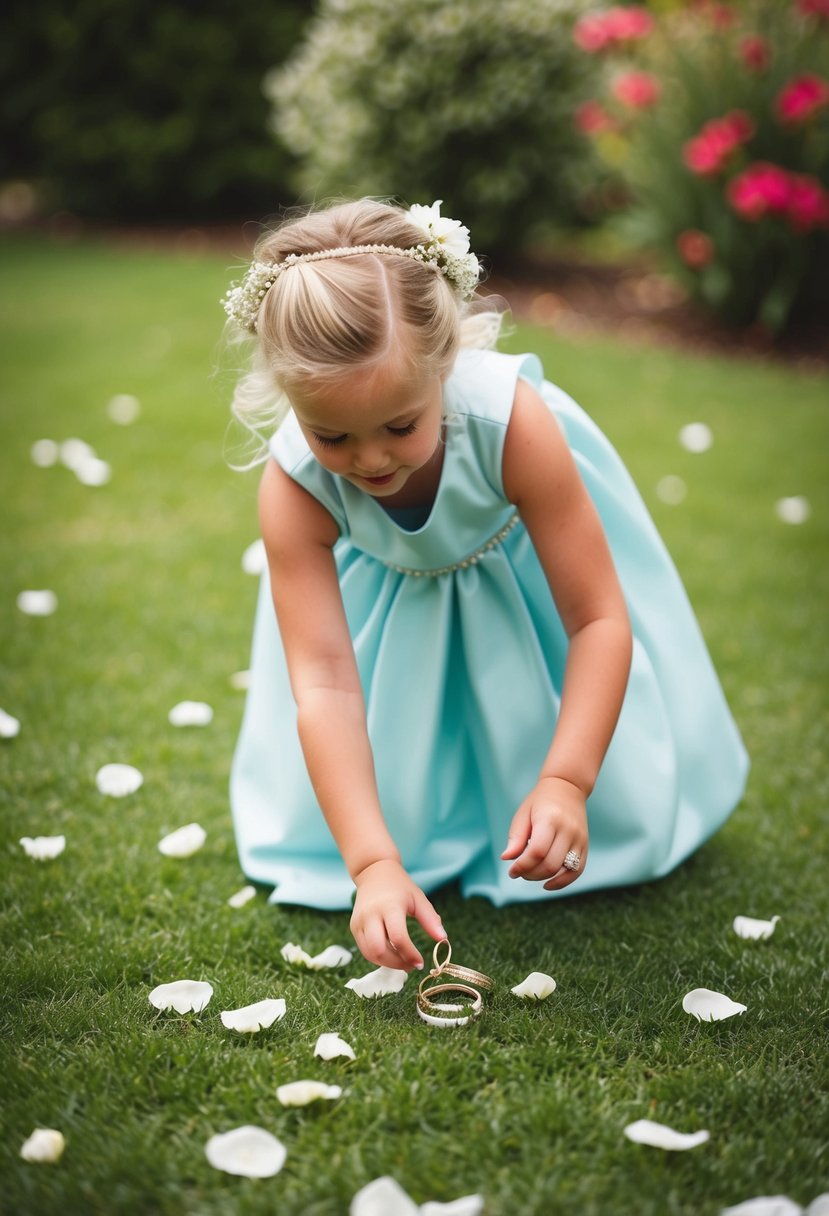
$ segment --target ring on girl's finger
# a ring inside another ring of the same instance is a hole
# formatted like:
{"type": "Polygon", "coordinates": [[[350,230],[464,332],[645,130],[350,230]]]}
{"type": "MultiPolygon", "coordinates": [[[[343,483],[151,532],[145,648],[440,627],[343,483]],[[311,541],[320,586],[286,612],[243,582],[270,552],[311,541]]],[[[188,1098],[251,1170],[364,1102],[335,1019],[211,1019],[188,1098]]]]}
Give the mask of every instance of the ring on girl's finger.
{"type": "Polygon", "coordinates": [[[581,867],[581,857],[577,851],[570,849],[566,854],[562,863],[564,868],[573,872],[577,872],[581,867]]]}

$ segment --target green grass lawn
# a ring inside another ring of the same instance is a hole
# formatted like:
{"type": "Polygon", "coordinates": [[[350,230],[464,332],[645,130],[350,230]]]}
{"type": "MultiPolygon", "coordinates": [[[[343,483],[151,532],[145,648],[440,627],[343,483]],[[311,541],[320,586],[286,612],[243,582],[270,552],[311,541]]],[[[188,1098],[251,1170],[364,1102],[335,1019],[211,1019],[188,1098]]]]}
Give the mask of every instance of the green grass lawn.
{"type": "Polygon", "coordinates": [[[4,1213],[337,1216],[370,1179],[391,1173],[418,1202],[481,1192],[487,1216],[559,1213],[577,1216],[709,1216],[752,1195],[785,1193],[804,1205],[829,1186],[825,952],[829,891],[826,850],[829,378],[764,364],[698,358],[606,340],[576,344],[521,327],[508,346],[539,351],[547,372],[593,414],[625,456],[681,570],[754,762],[746,798],[723,830],[680,870],[658,884],[503,911],[445,889],[435,897],[462,963],[491,973],[498,987],[480,1023],[444,1034],[418,1021],[411,982],[400,996],[364,1003],[342,985],[370,968],[357,957],[341,972],[306,973],[283,963],[279,948],[290,939],[315,952],[334,942],[349,944],[348,915],[268,907],[264,890],[240,911],[225,902],[242,883],[228,813],[227,776],[243,702],[228,676],[246,666],[256,587],[239,562],[256,533],[255,476],[231,473],[224,460],[229,382],[214,373],[231,257],[135,252],[86,243],[59,247],[34,240],[2,244],[0,706],[23,723],[18,738],[0,741],[3,816],[0,1210],[4,1213]],[[217,1173],[203,1157],[208,1137],[243,1123],[262,1125],[287,1145],[287,1165],[274,1179],[255,1181],[217,1173]],[[28,454],[35,439],[85,438],[113,467],[109,486],[83,487],[65,467],[36,468],[28,454]],[[210,980],[216,993],[202,1016],[157,1015],[146,1000],[153,985],[183,977],[210,980]],[[707,1145],[674,1155],[626,1141],[621,1129],[640,1117],[712,1135],[707,1145]],[[287,999],[287,1017],[257,1036],[238,1036],[222,1028],[218,1012],[275,995],[287,999]],[[681,1010],[682,995],[698,985],[725,992],[749,1007],[741,1018],[701,1025],[681,1010]],[[285,1110],[275,1100],[276,1085],[305,1076],[343,1085],[341,1101],[285,1110]],[[98,794],[93,777],[103,763],[134,763],[146,776],[142,790],[119,801],[98,794]],[[206,847],[186,862],[163,858],[155,848],[162,834],[195,819],[208,830],[206,847]],[[58,1166],[25,1164],[18,1149],[35,1126],[60,1128],[68,1145],[58,1166]],[[166,714],[181,699],[207,700],[216,712],[210,727],[176,731],[166,714]],[[554,975],[558,991],[539,1005],[520,1003],[508,990],[533,969],[554,975]],[[730,928],[735,914],[783,917],[770,941],[742,942],[730,928]],[[18,838],[60,832],[68,838],[64,855],[43,864],[25,857],[18,838]],[[54,617],[25,617],[14,602],[23,588],[53,588],[60,602],[54,617]],[[312,1057],[317,1034],[333,1029],[355,1046],[355,1063],[312,1057]],[[694,456],[676,442],[680,425],[699,419],[714,429],[714,447],[694,456]],[[798,493],[811,500],[812,518],[797,528],[775,518],[775,500],[798,493]],[[105,404],[116,393],[136,394],[143,412],[131,428],[110,422],[105,404]],[[663,474],[681,475],[689,490],[680,506],[663,505],[654,490],[663,474]]]}

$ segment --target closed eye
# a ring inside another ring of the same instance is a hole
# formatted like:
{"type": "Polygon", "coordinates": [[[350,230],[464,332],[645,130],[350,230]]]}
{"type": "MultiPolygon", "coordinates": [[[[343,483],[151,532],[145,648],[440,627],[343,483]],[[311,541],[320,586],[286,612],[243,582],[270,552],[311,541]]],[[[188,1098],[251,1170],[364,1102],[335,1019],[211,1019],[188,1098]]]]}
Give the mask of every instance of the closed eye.
{"type": "Polygon", "coordinates": [[[387,428],[390,433],[396,436],[405,436],[414,432],[417,428],[416,422],[412,422],[404,426],[400,427],[388,426],[387,428]]]}
{"type": "Polygon", "coordinates": [[[342,443],[346,440],[347,436],[344,434],[334,437],[321,435],[315,432],[312,432],[316,441],[321,445],[325,447],[334,447],[342,443]]]}

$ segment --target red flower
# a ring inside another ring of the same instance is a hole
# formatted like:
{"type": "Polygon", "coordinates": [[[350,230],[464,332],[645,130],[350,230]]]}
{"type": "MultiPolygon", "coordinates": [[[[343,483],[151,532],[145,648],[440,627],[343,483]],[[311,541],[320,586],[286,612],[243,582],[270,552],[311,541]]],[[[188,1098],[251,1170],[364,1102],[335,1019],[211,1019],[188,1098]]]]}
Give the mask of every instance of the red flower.
{"type": "Polygon", "coordinates": [[[736,21],[736,15],[731,5],[724,3],[719,3],[714,0],[698,0],[693,7],[706,17],[715,28],[724,30],[732,27],[736,21]]]}
{"type": "Polygon", "coordinates": [[[805,16],[816,16],[821,19],[825,19],[829,20],[829,0],[798,0],[797,6],[800,12],[805,16]]]}
{"type": "Polygon", "coordinates": [[[794,124],[806,121],[819,109],[829,102],[829,85],[820,77],[813,75],[804,75],[789,82],[777,97],[775,104],[776,113],[780,121],[787,124],[794,124]]]}
{"type": "Polygon", "coordinates": [[[758,35],[749,35],[742,39],[739,45],[739,52],[743,62],[749,70],[760,73],[766,71],[771,61],[771,47],[768,40],[758,35]]]}
{"type": "Polygon", "coordinates": [[[702,176],[713,176],[723,169],[735,148],[748,141],[754,133],[754,127],[751,119],[747,113],[738,110],[704,124],[698,135],[687,141],[683,150],[683,159],[688,168],[702,176]]]}
{"type": "Polygon", "coordinates": [[[573,36],[578,45],[588,53],[597,53],[620,44],[642,39],[650,33],[654,25],[653,17],[642,7],[633,5],[626,7],[615,7],[602,12],[587,15],[580,19],[574,27],[573,36]]]}
{"type": "Polygon", "coordinates": [[[658,101],[661,94],[661,87],[657,79],[648,73],[632,71],[617,77],[612,86],[612,92],[616,99],[630,108],[637,109],[647,108],[654,105],[658,101]]]}
{"type": "Polygon", "coordinates": [[[732,207],[744,220],[757,221],[768,213],[784,214],[789,207],[792,195],[791,178],[785,170],[776,165],[764,162],[755,162],[747,167],[743,172],[729,182],[726,192],[728,200],[732,207]]]}
{"type": "Polygon", "coordinates": [[[575,124],[584,134],[593,135],[613,128],[615,124],[611,117],[600,103],[592,99],[584,102],[577,108],[574,118],[575,124]]]}
{"type": "Polygon", "coordinates": [[[706,233],[696,229],[688,229],[683,231],[677,236],[675,244],[680,256],[690,269],[699,270],[713,261],[715,252],[712,240],[706,233]]]}
{"type": "Polygon", "coordinates": [[[790,194],[787,212],[787,217],[792,227],[799,232],[807,232],[817,227],[829,227],[829,193],[816,178],[806,175],[789,175],[790,194]]]}

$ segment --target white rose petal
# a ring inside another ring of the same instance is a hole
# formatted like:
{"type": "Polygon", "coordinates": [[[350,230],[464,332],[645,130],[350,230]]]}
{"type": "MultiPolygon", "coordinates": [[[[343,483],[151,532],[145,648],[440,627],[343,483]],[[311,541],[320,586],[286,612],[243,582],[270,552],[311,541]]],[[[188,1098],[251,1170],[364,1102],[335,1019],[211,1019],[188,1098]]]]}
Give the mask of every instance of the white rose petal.
{"type": "Polygon", "coordinates": [[[770,920],[766,920],[743,916],[735,916],[733,923],[733,928],[735,933],[743,939],[760,940],[769,938],[773,933],[777,923],[781,918],[775,914],[770,920]]]}
{"type": "Polygon", "coordinates": [[[20,1156],[25,1160],[31,1163],[55,1163],[59,1161],[65,1149],[65,1138],[59,1130],[47,1128],[36,1128],[23,1144],[20,1150],[20,1156]]]}
{"type": "Polygon", "coordinates": [[[314,1055],[325,1060],[329,1060],[340,1057],[345,1057],[355,1060],[356,1056],[353,1048],[336,1033],[324,1033],[319,1035],[314,1050],[314,1055]]]}
{"type": "Polygon", "coordinates": [[[658,482],[656,486],[657,497],[663,502],[669,505],[677,505],[683,501],[687,494],[687,486],[683,479],[676,475],[665,475],[658,482]]]}
{"type": "Polygon", "coordinates": [[[163,1011],[172,1009],[179,1014],[190,1012],[200,1012],[208,1005],[213,993],[212,986],[208,982],[181,980],[157,986],[149,995],[149,1002],[156,1008],[163,1011]]]}
{"type": "Polygon", "coordinates": [[[138,790],[143,783],[143,776],[139,770],[130,765],[115,763],[105,765],[97,771],[95,779],[98,790],[102,793],[114,797],[124,797],[138,790]]]}
{"type": "Polygon", "coordinates": [[[245,1007],[220,1013],[221,1021],[226,1028],[235,1030],[241,1033],[254,1033],[268,1028],[276,1021],[285,1016],[286,1010],[286,1003],[283,998],[266,999],[245,1007]]]}
{"type": "Polygon", "coordinates": [[[630,1124],[624,1128],[624,1135],[632,1142],[673,1151],[684,1151],[698,1146],[709,1140],[710,1134],[706,1129],[687,1134],[678,1132],[671,1128],[651,1120],[643,1119],[630,1124]]]}
{"type": "Polygon", "coordinates": [[[777,1196],[761,1196],[721,1210],[720,1216],[801,1216],[802,1208],[786,1196],[779,1195],[777,1196]]]}
{"type": "Polygon", "coordinates": [[[276,1094],[277,1100],[284,1106],[297,1106],[306,1105],[315,1100],[334,1100],[340,1098],[343,1093],[341,1087],[311,1080],[301,1080],[277,1087],[276,1094]]]}
{"type": "Polygon", "coordinates": [[[186,700],[177,704],[169,711],[168,719],[171,724],[178,727],[201,726],[207,725],[212,721],[213,711],[210,705],[203,702],[186,700]]]}
{"type": "Polygon", "coordinates": [[[351,962],[352,952],[339,945],[331,945],[319,954],[312,957],[303,949],[290,941],[281,948],[281,955],[288,962],[302,965],[311,970],[319,970],[339,967],[351,962]]]}
{"type": "Polygon", "coordinates": [[[445,1203],[434,1201],[428,1201],[422,1204],[419,1209],[419,1216],[480,1216],[484,1209],[484,1198],[479,1195],[470,1195],[445,1203]]]}
{"type": "Polygon", "coordinates": [[[241,670],[231,674],[229,681],[232,687],[239,691],[246,691],[250,686],[251,674],[249,669],[241,670]]]}
{"type": "Polygon", "coordinates": [[[255,576],[261,575],[265,569],[267,562],[264,541],[260,538],[248,546],[242,555],[242,569],[247,574],[255,576]]]}
{"type": "Polygon", "coordinates": [[[701,1021],[719,1021],[744,1012],[748,1008],[743,1004],[737,1003],[724,994],[705,988],[697,988],[686,994],[682,1002],[682,1006],[685,1011],[701,1021]]]}
{"type": "Polygon", "coordinates": [[[256,888],[251,885],[246,885],[229,898],[227,902],[230,907],[237,909],[242,907],[256,897],[256,888]]]}
{"type": "Polygon", "coordinates": [[[203,846],[207,838],[207,832],[197,823],[193,822],[182,827],[165,836],[158,844],[158,850],[165,856],[181,859],[191,856],[203,846]]]}
{"type": "Polygon", "coordinates": [[[35,442],[30,449],[30,454],[32,462],[39,467],[45,468],[54,466],[57,462],[59,458],[59,448],[57,443],[50,439],[42,439],[35,442]]]}
{"type": "Polygon", "coordinates": [[[679,433],[679,441],[686,450],[693,453],[702,453],[710,449],[713,443],[713,433],[706,423],[698,422],[693,422],[682,427],[679,433]]]}
{"type": "Polygon", "coordinates": [[[107,484],[111,479],[111,467],[108,462],[93,456],[80,461],[74,470],[77,480],[85,485],[95,487],[107,484]]]}
{"type": "Polygon", "coordinates": [[[62,464],[73,472],[86,460],[96,457],[95,451],[89,444],[78,438],[70,438],[61,443],[59,449],[59,457],[62,464]]]}
{"type": "Polygon", "coordinates": [[[349,1216],[418,1216],[419,1208],[393,1178],[385,1175],[372,1181],[354,1195],[349,1208],[349,1216]]]}
{"type": "Polygon", "coordinates": [[[351,979],[344,985],[363,998],[371,998],[394,994],[402,990],[408,977],[404,970],[381,967],[361,977],[351,979]]]}
{"type": "Polygon", "coordinates": [[[20,731],[20,721],[0,708],[0,738],[9,739],[16,737],[20,731]]]}
{"type": "Polygon", "coordinates": [[[779,520],[787,524],[796,525],[802,524],[808,520],[811,514],[811,507],[809,501],[804,496],[792,496],[779,499],[775,505],[775,511],[779,520]]]}
{"type": "Polygon", "coordinates": [[[136,396],[129,394],[117,394],[110,399],[106,408],[110,419],[119,425],[128,426],[135,422],[140,414],[140,402],[136,396]]]}
{"type": "Polygon", "coordinates": [[[52,614],[56,611],[58,604],[57,597],[52,590],[44,589],[40,590],[25,590],[19,593],[16,602],[20,611],[31,616],[47,616],[52,614]]]}
{"type": "Polygon", "coordinates": [[[545,973],[531,972],[524,981],[511,989],[512,993],[521,998],[533,998],[539,1000],[546,999],[556,988],[556,981],[550,976],[545,973]]]}
{"type": "Polygon", "coordinates": [[[56,835],[54,836],[40,836],[33,838],[25,836],[18,841],[29,857],[41,861],[54,859],[65,850],[66,839],[64,835],[56,835]]]}
{"type": "Polygon", "coordinates": [[[272,1177],[280,1171],[288,1154],[283,1144],[265,1129],[250,1125],[243,1125],[223,1134],[214,1135],[205,1145],[205,1154],[208,1161],[213,1167],[230,1174],[252,1178],[272,1177]]]}

